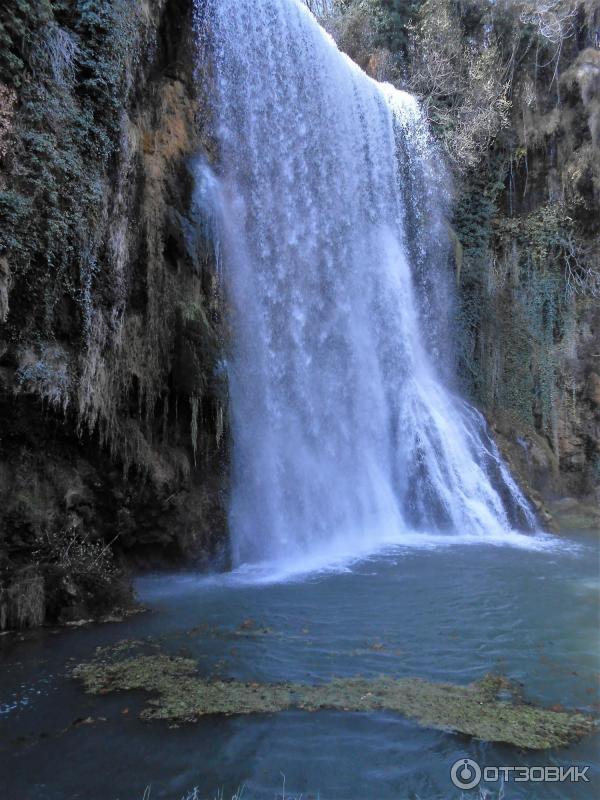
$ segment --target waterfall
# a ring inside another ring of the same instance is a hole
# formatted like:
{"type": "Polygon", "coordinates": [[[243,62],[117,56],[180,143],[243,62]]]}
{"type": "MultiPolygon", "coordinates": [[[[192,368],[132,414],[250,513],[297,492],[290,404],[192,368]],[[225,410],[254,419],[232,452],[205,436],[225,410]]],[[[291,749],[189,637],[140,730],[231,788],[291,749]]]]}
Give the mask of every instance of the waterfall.
{"type": "Polygon", "coordinates": [[[447,347],[452,293],[444,247],[442,193],[434,166],[436,159],[418,105],[413,97],[372,80],[341,52],[300,0],[197,0],[196,16],[203,83],[210,86],[212,118],[218,153],[214,179],[218,187],[220,258],[231,311],[232,349],[228,364],[233,444],[230,522],[234,563],[302,559],[313,554],[361,551],[417,533],[464,534],[492,539],[516,528],[531,529],[535,519],[486,430],[482,416],[451,390],[443,365],[453,362],[447,347]]]}

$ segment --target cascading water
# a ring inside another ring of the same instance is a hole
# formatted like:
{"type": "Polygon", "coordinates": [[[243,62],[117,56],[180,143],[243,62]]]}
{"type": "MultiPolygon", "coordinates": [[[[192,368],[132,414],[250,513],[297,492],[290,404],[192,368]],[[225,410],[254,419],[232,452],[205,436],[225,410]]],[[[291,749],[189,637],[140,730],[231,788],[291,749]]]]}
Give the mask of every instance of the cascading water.
{"type": "Polygon", "coordinates": [[[440,236],[441,216],[431,198],[431,157],[425,128],[414,98],[371,80],[345,56],[299,0],[197,0],[196,14],[205,75],[210,77],[219,162],[215,169],[220,213],[219,234],[225,282],[232,307],[233,350],[229,371],[233,442],[233,467],[230,518],[235,563],[301,558],[316,553],[361,552],[416,532],[455,532],[494,539],[514,527],[531,528],[535,520],[487,432],[481,415],[446,388],[440,367],[450,300],[440,236]]]}

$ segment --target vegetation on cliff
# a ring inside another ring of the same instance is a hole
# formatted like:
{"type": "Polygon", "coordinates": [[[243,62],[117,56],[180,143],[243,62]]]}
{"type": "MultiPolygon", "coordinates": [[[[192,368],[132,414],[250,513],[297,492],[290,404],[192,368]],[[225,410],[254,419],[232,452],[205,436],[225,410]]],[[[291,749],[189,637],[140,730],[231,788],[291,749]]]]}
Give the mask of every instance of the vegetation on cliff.
{"type": "Polygon", "coordinates": [[[0,10],[0,439],[0,628],[102,613],[127,595],[118,587],[121,564],[133,557],[143,562],[209,551],[223,535],[222,490],[224,384],[221,369],[221,311],[211,246],[197,233],[199,209],[193,203],[192,159],[201,148],[201,117],[194,78],[192,3],[167,0],[149,2],[67,0],[19,1],[0,10]]]}

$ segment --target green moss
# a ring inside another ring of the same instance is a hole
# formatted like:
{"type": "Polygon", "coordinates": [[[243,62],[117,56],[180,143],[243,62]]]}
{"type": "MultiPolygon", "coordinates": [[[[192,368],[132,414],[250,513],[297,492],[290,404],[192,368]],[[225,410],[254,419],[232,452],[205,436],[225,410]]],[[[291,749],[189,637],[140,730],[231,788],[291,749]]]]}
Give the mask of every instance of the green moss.
{"type": "Polygon", "coordinates": [[[13,294],[29,298],[27,309],[14,305],[8,323],[12,339],[55,335],[56,308],[66,295],[80,308],[79,321],[81,332],[85,333],[86,303],[93,278],[90,254],[94,254],[102,231],[104,187],[118,143],[122,109],[126,106],[142,32],[139,4],[125,1],[97,2],[57,0],[32,3],[18,0],[16,8],[0,12],[0,80],[18,90],[17,111],[12,130],[13,146],[6,160],[7,188],[0,194],[0,255],[7,253],[14,281],[13,294]]]}
{"type": "Polygon", "coordinates": [[[508,165],[504,157],[499,154],[493,154],[466,182],[455,208],[453,226],[463,247],[472,260],[487,256],[493,233],[493,221],[498,216],[500,194],[503,190],[508,169],[508,165]]]}
{"type": "Polygon", "coordinates": [[[52,19],[52,6],[50,0],[14,0],[9,6],[0,11],[0,81],[17,89],[27,77],[26,51],[34,45],[37,34],[41,27],[52,19]]]}
{"type": "MultiPolygon", "coordinates": [[[[568,711],[553,711],[523,703],[516,688],[504,678],[489,675],[481,682],[466,686],[431,683],[417,678],[337,679],[322,685],[245,683],[239,681],[205,680],[198,675],[196,662],[188,658],[173,657],[157,652],[113,661],[105,650],[94,660],[76,667],[73,674],[93,694],[140,690],[152,695],[140,716],[144,719],[176,721],[191,720],[203,715],[273,713],[292,708],[308,711],[330,710],[363,712],[385,710],[403,715],[426,727],[459,732],[487,741],[502,742],[529,749],[547,749],[563,746],[592,731],[595,725],[585,714],[568,711]],[[501,694],[509,694],[510,700],[499,700],[501,694]]],[[[129,647],[121,645],[117,654],[122,655],[129,647]]]]}
{"type": "Polygon", "coordinates": [[[409,26],[415,22],[424,0],[367,0],[367,7],[372,17],[376,35],[376,43],[380,46],[386,47],[393,53],[403,54],[407,51],[409,26]]]}
{"type": "Polygon", "coordinates": [[[579,247],[577,231],[565,208],[557,203],[547,203],[519,216],[508,216],[503,213],[499,201],[507,174],[507,162],[497,155],[490,160],[486,169],[482,169],[468,180],[457,205],[454,224],[458,238],[463,247],[463,266],[460,285],[459,336],[461,373],[468,392],[488,410],[508,412],[545,435],[554,443],[555,435],[556,348],[572,321],[574,303],[569,294],[565,271],[567,264],[579,247]]]}

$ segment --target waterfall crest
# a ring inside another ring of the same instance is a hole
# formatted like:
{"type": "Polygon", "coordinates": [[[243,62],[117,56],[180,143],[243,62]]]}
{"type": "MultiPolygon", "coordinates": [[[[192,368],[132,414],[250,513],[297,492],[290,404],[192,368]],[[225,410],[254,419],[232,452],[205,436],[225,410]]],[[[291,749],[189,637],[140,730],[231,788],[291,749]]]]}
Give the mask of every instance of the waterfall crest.
{"type": "Polygon", "coordinates": [[[233,446],[232,491],[230,513],[233,554],[235,563],[301,558],[310,553],[362,550],[418,532],[471,534],[492,539],[515,528],[531,529],[535,521],[526,501],[507,470],[480,414],[450,390],[441,365],[450,358],[445,349],[452,295],[444,261],[442,208],[436,201],[432,151],[418,106],[413,97],[369,79],[334,43],[299,0],[198,0],[196,13],[203,68],[210,77],[218,152],[219,233],[224,279],[232,308],[233,346],[229,369],[233,446]]]}

